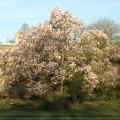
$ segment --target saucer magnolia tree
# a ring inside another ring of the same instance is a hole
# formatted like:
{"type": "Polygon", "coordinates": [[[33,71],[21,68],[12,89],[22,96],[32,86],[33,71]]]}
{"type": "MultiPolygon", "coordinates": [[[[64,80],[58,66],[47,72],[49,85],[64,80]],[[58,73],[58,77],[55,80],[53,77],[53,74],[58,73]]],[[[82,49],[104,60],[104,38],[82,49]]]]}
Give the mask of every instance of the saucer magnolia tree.
{"type": "MultiPolygon", "coordinates": [[[[113,64],[112,66],[111,60],[116,58],[116,49],[112,49],[115,48],[115,47],[109,44],[107,35],[102,32],[98,30],[89,30],[85,32],[84,32],[82,36],[81,37],[80,46],[82,46],[84,52],[83,52],[86,58],[87,63],[90,67],[92,71],[96,76],[97,80],[96,82],[92,80],[91,82],[93,82],[96,86],[96,88],[100,88],[102,89],[104,88],[109,89],[110,87],[114,88],[115,86],[115,78],[113,68],[113,64]],[[112,53],[114,54],[111,54],[112,53]],[[95,84],[96,83],[98,84],[95,84]]],[[[91,77],[93,76],[88,73],[90,76],[91,77]]],[[[99,89],[98,91],[100,91],[99,89]]]]}
{"type": "MultiPolygon", "coordinates": [[[[57,51],[60,55],[61,57],[60,62],[61,60],[61,65],[63,65],[65,69],[66,69],[66,65],[70,64],[74,64],[73,59],[74,60],[75,60],[75,56],[73,54],[74,54],[72,50],[74,49],[75,50],[73,47],[75,47],[77,51],[77,46],[75,42],[73,44],[73,40],[79,40],[81,34],[85,27],[84,23],[80,20],[72,16],[70,12],[66,11],[64,12],[60,10],[57,8],[56,8],[52,11],[51,16],[49,20],[49,24],[51,25],[53,30],[58,34],[63,34],[59,36],[61,36],[64,37],[60,40],[63,40],[58,42],[58,46],[59,46],[57,51]],[[69,55],[72,54],[72,56],[71,58],[69,55]],[[73,63],[68,62],[70,61],[73,62],[73,63]]],[[[63,90],[64,78],[61,82],[61,94],[63,94],[63,90]]],[[[69,71],[69,69],[67,70],[64,71],[69,71]]],[[[66,76],[68,74],[67,72],[66,76]]],[[[72,77],[72,72],[71,75],[72,77]]]]}
{"type": "Polygon", "coordinates": [[[35,95],[41,96],[42,95],[47,95],[51,93],[57,88],[60,88],[61,95],[63,95],[67,83],[71,83],[74,81],[78,80],[78,83],[74,82],[74,85],[76,85],[75,93],[71,87],[68,91],[69,95],[73,92],[75,98],[76,92],[79,98],[81,90],[86,91],[90,94],[92,94],[93,90],[99,86],[101,80],[111,84],[112,78],[110,71],[112,67],[110,60],[109,61],[110,56],[108,39],[106,35],[100,31],[92,30],[88,31],[84,31],[85,26],[83,22],[73,17],[70,13],[66,11],[64,12],[56,8],[52,12],[49,20],[37,27],[31,28],[28,34],[22,33],[20,40],[18,45],[13,48],[12,50],[8,51],[1,56],[1,61],[0,66],[2,78],[4,78],[4,82],[5,90],[9,92],[10,91],[15,91],[15,95],[22,90],[24,92],[19,94],[24,94],[28,96],[35,95]],[[79,89],[77,89],[77,85],[80,85],[79,89]],[[81,80],[83,82],[81,85],[81,80]]]}
{"type": "Polygon", "coordinates": [[[60,85],[61,89],[61,94],[63,94],[63,88],[64,80],[68,79],[72,76],[74,63],[73,63],[75,55],[74,55],[73,51],[77,52],[74,47],[77,44],[70,41],[74,34],[80,34],[79,32],[83,26],[84,26],[82,22],[76,19],[68,12],[63,12],[57,9],[54,9],[52,13],[49,21],[45,23],[38,27],[33,27],[28,35],[23,33],[23,34],[18,45],[13,49],[7,53],[3,55],[2,59],[1,60],[1,70],[3,77],[4,75],[6,89],[10,92],[10,89],[16,89],[14,86],[18,86],[20,85],[25,87],[25,91],[28,91],[24,94],[33,95],[43,95],[53,90],[56,86],[60,85]],[[76,30],[76,25],[78,29],[80,30],[76,30]]]}

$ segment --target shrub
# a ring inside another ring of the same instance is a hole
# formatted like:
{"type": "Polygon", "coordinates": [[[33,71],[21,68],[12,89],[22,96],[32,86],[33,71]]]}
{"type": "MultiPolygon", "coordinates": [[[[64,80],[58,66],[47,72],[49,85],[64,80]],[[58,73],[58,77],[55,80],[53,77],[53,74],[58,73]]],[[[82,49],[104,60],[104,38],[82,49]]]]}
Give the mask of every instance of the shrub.
{"type": "Polygon", "coordinates": [[[65,84],[67,85],[67,90],[66,91],[71,99],[72,99],[73,102],[81,102],[85,100],[88,95],[89,91],[87,89],[86,85],[86,81],[84,80],[83,73],[82,75],[79,71],[78,73],[75,73],[72,78],[70,82],[69,80],[69,83],[65,84]]]}

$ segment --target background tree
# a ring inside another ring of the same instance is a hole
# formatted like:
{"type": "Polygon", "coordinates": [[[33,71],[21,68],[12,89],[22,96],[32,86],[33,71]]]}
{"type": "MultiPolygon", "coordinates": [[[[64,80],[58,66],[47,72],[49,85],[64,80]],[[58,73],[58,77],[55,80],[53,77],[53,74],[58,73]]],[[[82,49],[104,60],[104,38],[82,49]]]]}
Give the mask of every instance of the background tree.
{"type": "Polygon", "coordinates": [[[26,34],[27,33],[30,31],[30,28],[28,24],[26,23],[24,23],[19,30],[19,32],[22,32],[26,34]]]}
{"type": "Polygon", "coordinates": [[[13,43],[11,44],[15,43],[15,37],[13,38],[9,39],[11,38],[7,38],[7,42],[9,43],[13,43]]]}
{"type": "Polygon", "coordinates": [[[103,32],[112,40],[120,39],[120,34],[119,36],[120,32],[120,24],[110,19],[102,19],[98,20],[90,25],[88,25],[88,29],[101,30],[103,32]]]}

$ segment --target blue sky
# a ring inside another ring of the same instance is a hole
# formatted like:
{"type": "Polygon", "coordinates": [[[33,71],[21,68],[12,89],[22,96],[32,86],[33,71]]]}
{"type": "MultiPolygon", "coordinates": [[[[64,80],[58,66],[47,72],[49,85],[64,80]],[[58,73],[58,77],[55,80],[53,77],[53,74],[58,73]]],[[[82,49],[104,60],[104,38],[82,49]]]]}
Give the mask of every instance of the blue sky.
{"type": "Polygon", "coordinates": [[[108,18],[118,21],[116,22],[120,22],[120,0],[0,0],[0,40],[1,42],[5,42],[7,38],[11,38],[14,36],[15,32],[19,30],[19,29],[23,23],[27,23],[31,26],[37,25],[37,24],[46,20],[49,18],[50,12],[53,8],[57,7],[63,10],[68,10],[75,16],[79,18],[85,22],[87,24],[91,23],[97,20],[98,19],[104,18],[108,18]]]}

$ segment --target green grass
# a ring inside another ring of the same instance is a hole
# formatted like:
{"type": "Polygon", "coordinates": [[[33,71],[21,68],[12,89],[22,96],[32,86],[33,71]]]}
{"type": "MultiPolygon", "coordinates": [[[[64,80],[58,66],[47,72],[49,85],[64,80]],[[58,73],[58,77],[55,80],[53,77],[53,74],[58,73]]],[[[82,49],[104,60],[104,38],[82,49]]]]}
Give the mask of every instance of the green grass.
{"type": "Polygon", "coordinates": [[[41,104],[37,101],[29,101],[31,100],[26,101],[16,100],[12,100],[13,104],[10,104],[10,101],[4,101],[4,109],[1,109],[0,112],[0,117],[6,116],[13,117],[11,116],[24,117],[30,117],[28,116],[37,117],[35,116],[44,117],[64,117],[62,116],[69,117],[103,117],[120,117],[120,101],[118,100],[100,101],[93,101],[85,102],[80,104],[76,103],[70,105],[70,108],[65,110],[66,109],[57,109],[47,108],[46,110],[41,108],[43,108],[44,108],[44,105],[41,107],[41,104]]]}

